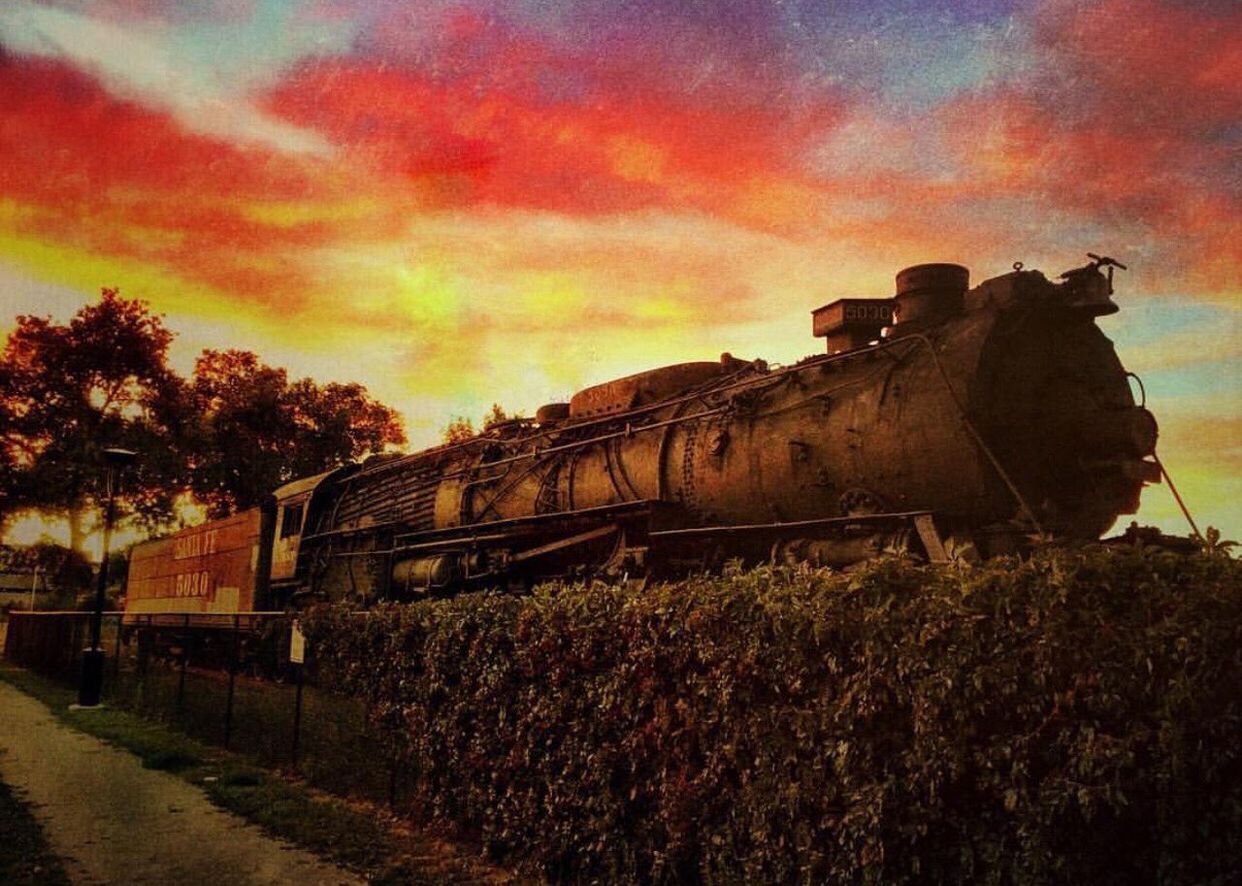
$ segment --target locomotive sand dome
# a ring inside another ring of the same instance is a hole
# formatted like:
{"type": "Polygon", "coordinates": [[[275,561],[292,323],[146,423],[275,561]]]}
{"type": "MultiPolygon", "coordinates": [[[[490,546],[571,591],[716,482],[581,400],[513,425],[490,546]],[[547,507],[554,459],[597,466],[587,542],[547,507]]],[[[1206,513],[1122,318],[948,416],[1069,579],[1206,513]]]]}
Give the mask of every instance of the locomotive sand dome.
{"type": "Polygon", "coordinates": [[[1095,259],[1055,281],[1021,267],[971,288],[965,267],[924,264],[901,271],[892,299],[841,299],[813,312],[813,332],[826,340],[828,352],[782,368],[734,358],[664,367],[591,387],[526,419],[500,423],[468,441],[403,456],[380,457],[276,490],[270,561],[273,604],[306,593],[372,598],[527,583],[542,577],[598,572],[635,575],[709,566],[731,556],[752,560],[793,557],[840,565],[899,548],[936,560],[946,557],[946,542],[970,543],[985,555],[1017,549],[1036,534],[1071,540],[1096,540],[1119,515],[1135,512],[1143,484],[1158,481],[1155,420],[1133,397],[1125,370],[1093,318],[1112,311],[1112,259],[1095,259]]]}

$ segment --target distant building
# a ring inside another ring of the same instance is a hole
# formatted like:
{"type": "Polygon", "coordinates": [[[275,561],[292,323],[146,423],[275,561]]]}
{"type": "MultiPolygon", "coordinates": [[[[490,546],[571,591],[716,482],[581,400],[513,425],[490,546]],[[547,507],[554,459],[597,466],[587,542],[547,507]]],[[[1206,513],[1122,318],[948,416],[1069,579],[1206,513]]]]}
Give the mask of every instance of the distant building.
{"type": "Polygon", "coordinates": [[[37,603],[54,595],[57,589],[56,576],[66,559],[56,549],[45,547],[24,547],[0,545],[0,609],[25,609],[30,607],[32,588],[35,592],[37,603]]]}
{"type": "Polygon", "coordinates": [[[32,569],[21,571],[0,571],[0,609],[16,608],[20,609],[29,608],[32,586],[39,601],[51,595],[51,587],[48,581],[48,576],[41,570],[36,572],[32,569]]]}

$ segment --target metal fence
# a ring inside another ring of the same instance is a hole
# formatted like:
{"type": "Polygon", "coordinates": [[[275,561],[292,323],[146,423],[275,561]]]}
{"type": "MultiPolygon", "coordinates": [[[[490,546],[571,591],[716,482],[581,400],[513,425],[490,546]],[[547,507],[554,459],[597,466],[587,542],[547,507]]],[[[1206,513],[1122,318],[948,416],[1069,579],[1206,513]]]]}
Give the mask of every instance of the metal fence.
{"type": "MultiPolygon", "coordinates": [[[[303,665],[289,661],[293,618],[284,613],[126,615],[114,611],[104,615],[101,645],[106,655],[103,703],[156,719],[206,743],[222,746],[263,766],[295,771],[310,783],[331,792],[404,807],[413,802],[414,774],[404,767],[369,724],[365,702],[333,692],[309,653],[303,665]]],[[[89,612],[10,612],[3,653],[8,662],[68,685],[78,685],[82,652],[89,640],[89,612]]]]}

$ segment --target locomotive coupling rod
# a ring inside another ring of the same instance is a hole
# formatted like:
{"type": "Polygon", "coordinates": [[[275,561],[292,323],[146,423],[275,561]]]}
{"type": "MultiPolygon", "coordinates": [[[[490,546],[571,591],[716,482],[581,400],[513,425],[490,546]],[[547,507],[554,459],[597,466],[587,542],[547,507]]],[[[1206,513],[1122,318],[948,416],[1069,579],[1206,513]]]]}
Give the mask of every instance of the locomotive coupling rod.
{"type": "Polygon", "coordinates": [[[459,536],[421,543],[394,546],[390,551],[370,552],[363,552],[369,555],[375,553],[385,553],[402,554],[411,552],[435,550],[465,544],[509,540],[513,538],[512,534],[504,533],[491,533],[493,534],[459,536]]]}
{"type": "Polygon", "coordinates": [[[607,525],[589,531],[517,553],[510,558],[510,562],[520,562],[600,538],[619,531],[619,527],[615,525],[607,525]]]}

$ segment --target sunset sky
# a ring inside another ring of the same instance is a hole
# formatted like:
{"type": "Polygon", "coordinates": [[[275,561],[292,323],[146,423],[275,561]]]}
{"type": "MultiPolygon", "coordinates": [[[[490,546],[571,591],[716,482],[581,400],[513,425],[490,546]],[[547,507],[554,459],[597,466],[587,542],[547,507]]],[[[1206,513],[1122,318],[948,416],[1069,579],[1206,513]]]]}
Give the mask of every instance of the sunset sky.
{"type": "MultiPolygon", "coordinates": [[[[670,362],[732,354],[788,362],[822,347],[810,334],[810,310],[841,295],[891,296],[895,271],[922,261],[962,262],[978,282],[1021,262],[1054,276],[1097,251],[1126,262],[1117,290],[1122,312],[1101,322],[1128,367],[1141,374],[1162,429],[1160,452],[1201,522],[1242,534],[1242,293],[1242,6],[1235,2],[931,0],[738,2],[584,0],[279,2],[138,0],[3,1],[0,20],[0,325],[25,312],[66,319],[104,285],[149,301],[178,333],[173,360],[185,373],[202,347],[240,347],[320,381],[359,381],[403,414],[413,445],[431,444],[452,414],[480,416],[494,400],[525,413],[591,383],[670,362]]],[[[1142,520],[1185,531],[1167,489],[1146,492],[1142,520]]]]}

